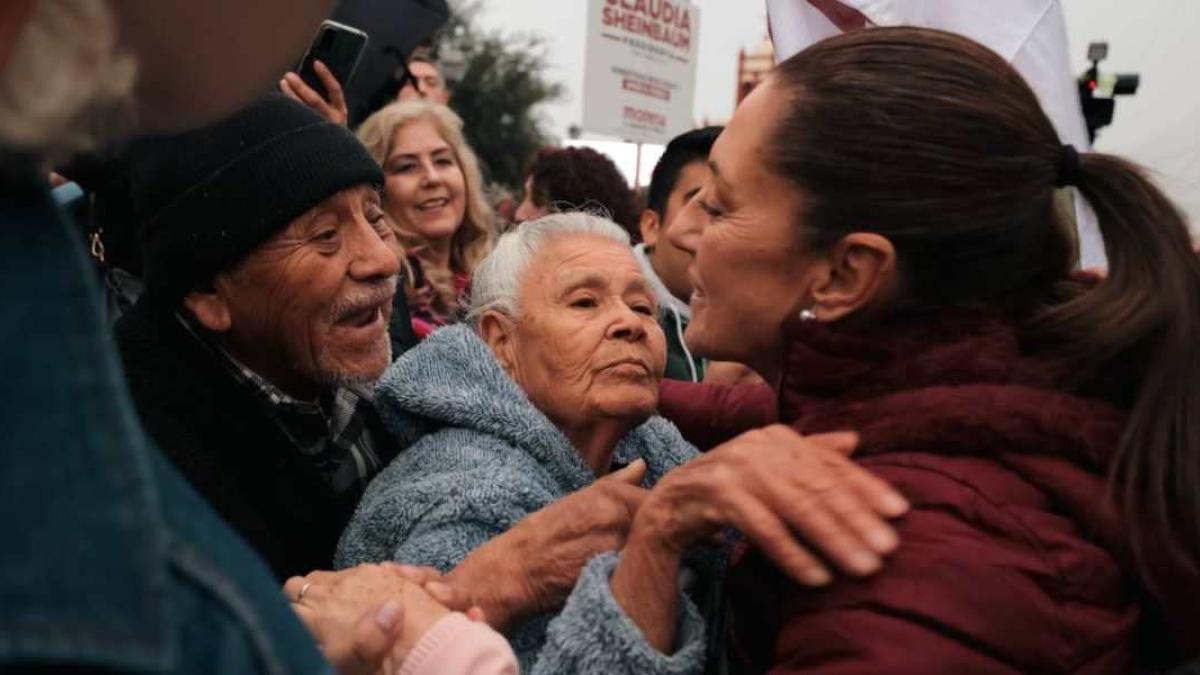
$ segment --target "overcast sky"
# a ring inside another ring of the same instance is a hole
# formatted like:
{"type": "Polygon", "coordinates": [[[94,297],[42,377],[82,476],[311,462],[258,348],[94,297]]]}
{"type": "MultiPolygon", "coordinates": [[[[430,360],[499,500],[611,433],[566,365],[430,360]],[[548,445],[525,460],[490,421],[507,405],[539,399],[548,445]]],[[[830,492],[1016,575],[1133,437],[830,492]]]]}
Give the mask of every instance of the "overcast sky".
{"type": "MultiPolygon", "coordinates": [[[[1176,201],[1200,224],[1200,0],[1064,0],[1064,7],[1072,49],[1079,72],[1086,68],[1086,43],[1099,39],[1110,42],[1109,58],[1101,67],[1110,71],[1139,72],[1143,77],[1138,95],[1118,100],[1114,124],[1101,132],[1096,148],[1129,156],[1153,169],[1176,201]]],[[[546,40],[550,77],[564,84],[566,94],[560,102],[543,106],[542,112],[555,136],[565,137],[567,127],[581,120],[586,0],[486,0],[480,18],[481,27],[541,35],[546,40]]],[[[733,109],[738,49],[754,46],[766,36],[765,3],[760,0],[693,0],[702,10],[694,115],[697,122],[727,120],[733,109]]],[[[999,9],[1005,0],[996,0],[999,9]]]]}

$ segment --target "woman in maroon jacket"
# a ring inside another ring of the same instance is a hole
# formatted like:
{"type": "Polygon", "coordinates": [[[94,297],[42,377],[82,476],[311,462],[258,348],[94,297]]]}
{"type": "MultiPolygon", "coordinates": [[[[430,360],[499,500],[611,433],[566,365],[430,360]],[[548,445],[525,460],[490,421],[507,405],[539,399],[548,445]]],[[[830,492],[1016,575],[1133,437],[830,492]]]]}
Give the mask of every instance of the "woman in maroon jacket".
{"type": "MultiPolygon", "coordinates": [[[[676,221],[669,236],[694,256],[690,347],[710,358],[745,362],[775,386],[778,419],[807,434],[850,428],[861,434],[856,462],[900,489],[913,508],[897,525],[901,543],[880,573],[865,579],[838,579],[823,588],[803,587],[750,547],[738,552],[728,575],[737,672],[902,673],[1128,673],[1194,652],[1199,643],[1197,565],[1200,537],[1200,267],[1181,214],[1138,169],[1120,158],[1063,147],[1029,87],[1003,59],[965,38],[930,30],[882,27],[829,39],[786,61],[744,101],[709,155],[714,176],[676,221]],[[1096,210],[1111,262],[1107,280],[1074,278],[1073,241],[1058,211],[1057,187],[1076,186],[1096,210]]],[[[676,569],[679,554],[707,534],[722,515],[704,507],[721,484],[700,460],[668,475],[638,511],[623,556],[629,579],[676,569]]],[[[643,588],[630,614],[649,635],[669,644],[670,589],[643,588]]],[[[742,393],[736,403],[761,413],[761,392],[742,393]]]]}

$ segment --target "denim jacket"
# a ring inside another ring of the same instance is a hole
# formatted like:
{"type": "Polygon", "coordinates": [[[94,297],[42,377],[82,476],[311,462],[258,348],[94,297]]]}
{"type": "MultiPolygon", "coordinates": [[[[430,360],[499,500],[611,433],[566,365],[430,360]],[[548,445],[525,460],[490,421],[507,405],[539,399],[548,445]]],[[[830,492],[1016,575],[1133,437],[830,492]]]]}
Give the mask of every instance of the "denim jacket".
{"type": "Polygon", "coordinates": [[[94,668],[117,672],[174,673],[327,673],[332,671],[287,605],[266,567],[154,449],[137,423],[101,311],[99,289],[77,236],[57,212],[33,170],[12,171],[0,175],[0,307],[0,551],[0,672],[19,666],[66,672],[94,668]]]}

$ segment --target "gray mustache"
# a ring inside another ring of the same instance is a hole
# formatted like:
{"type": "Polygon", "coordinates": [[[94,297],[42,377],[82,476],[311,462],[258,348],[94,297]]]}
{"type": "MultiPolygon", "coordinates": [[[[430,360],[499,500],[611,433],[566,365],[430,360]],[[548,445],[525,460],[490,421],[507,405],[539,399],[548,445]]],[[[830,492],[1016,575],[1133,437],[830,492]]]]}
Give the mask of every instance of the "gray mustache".
{"type": "Polygon", "coordinates": [[[366,285],[365,284],[337,299],[330,310],[335,322],[340,321],[356,313],[379,306],[391,300],[396,292],[398,276],[394,276],[366,285]]]}

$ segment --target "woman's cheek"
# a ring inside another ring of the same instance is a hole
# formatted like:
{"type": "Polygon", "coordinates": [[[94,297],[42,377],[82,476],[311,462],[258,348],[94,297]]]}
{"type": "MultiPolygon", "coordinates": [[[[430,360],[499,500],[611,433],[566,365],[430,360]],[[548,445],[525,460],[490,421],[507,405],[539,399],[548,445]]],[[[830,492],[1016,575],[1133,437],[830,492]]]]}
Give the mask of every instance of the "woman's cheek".
{"type": "Polygon", "coordinates": [[[412,193],[401,177],[397,176],[391,176],[386,183],[385,195],[387,203],[385,205],[389,210],[397,212],[404,211],[410,206],[412,199],[412,193]]]}

